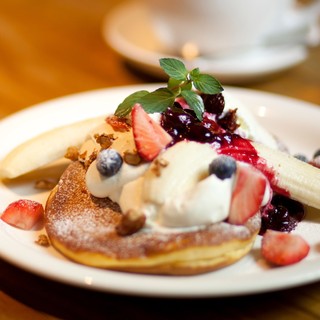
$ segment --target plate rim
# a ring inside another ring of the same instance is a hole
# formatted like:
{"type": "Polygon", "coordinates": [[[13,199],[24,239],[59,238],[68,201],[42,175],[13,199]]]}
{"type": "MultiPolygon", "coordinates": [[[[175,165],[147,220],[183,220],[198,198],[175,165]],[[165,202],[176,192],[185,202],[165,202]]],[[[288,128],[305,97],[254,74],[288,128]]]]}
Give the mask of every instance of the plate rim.
{"type": "MultiPolygon", "coordinates": [[[[62,283],[66,283],[94,290],[109,292],[143,296],[172,297],[215,297],[232,296],[271,291],[296,286],[302,284],[306,284],[320,279],[320,270],[316,272],[307,272],[303,275],[296,275],[292,274],[290,279],[282,282],[274,283],[265,283],[263,287],[258,287],[252,284],[243,288],[238,288],[235,290],[227,290],[216,292],[206,286],[204,291],[199,288],[193,288],[192,292],[187,290],[190,286],[190,277],[179,277],[180,289],[175,291],[167,289],[164,285],[168,284],[168,278],[165,276],[156,276],[128,274],[120,273],[116,271],[101,270],[77,264],[69,261],[61,260],[49,255],[49,260],[50,264],[64,267],[68,265],[67,270],[80,270],[80,275],[67,279],[61,270],[57,273],[53,274],[30,263],[22,262],[18,259],[10,254],[8,250],[3,250],[3,241],[0,241],[0,255],[7,261],[17,266],[33,273],[62,283]],[[107,287],[103,284],[95,283],[95,279],[86,278],[85,274],[101,274],[110,275],[117,281],[122,278],[131,280],[135,279],[130,286],[126,285],[117,286],[111,281],[107,287]],[[140,280],[146,281],[154,278],[160,278],[163,285],[155,292],[152,288],[148,288],[141,286],[135,287],[140,280]]],[[[36,110],[44,113],[46,109],[54,108],[58,105],[63,105],[85,98],[90,100],[98,95],[100,97],[111,95],[124,98],[126,93],[143,88],[157,88],[160,84],[140,84],[126,86],[97,89],[64,96],[37,104],[21,111],[15,113],[5,118],[0,121],[0,130],[7,121],[11,122],[21,117],[28,115],[36,110]]],[[[264,92],[263,91],[224,86],[231,94],[250,95],[254,99],[264,97],[284,101],[289,104],[299,104],[303,109],[308,108],[316,112],[320,112],[319,106],[315,104],[277,94],[264,92]]],[[[0,223],[0,239],[9,238],[9,243],[13,241],[7,233],[2,233],[3,229],[10,230],[11,227],[0,223]]],[[[301,262],[298,267],[299,271],[304,269],[305,263],[301,262]]],[[[202,279],[205,275],[191,276],[197,279],[202,279]]],[[[294,274],[295,268],[286,267],[294,274]]],[[[280,271],[274,270],[274,274],[280,271]]],[[[38,256],[40,253],[33,253],[38,256]]]]}

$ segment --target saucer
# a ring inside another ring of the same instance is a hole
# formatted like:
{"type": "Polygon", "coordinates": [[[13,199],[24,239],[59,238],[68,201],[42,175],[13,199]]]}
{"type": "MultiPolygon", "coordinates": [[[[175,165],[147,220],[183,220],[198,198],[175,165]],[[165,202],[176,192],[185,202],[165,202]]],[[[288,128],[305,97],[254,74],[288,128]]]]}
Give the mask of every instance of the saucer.
{"type": "MultiPolygon", "coordinates": [[[[123,4],[117,7],[109,14],[104,19],[102,27],[103,38],[110,46],[114,50],[127,61],[144,72],[160,78],[164,78],[164,74],[159,65],[159,59],[165,57],[173,57],[162,42],[157,37],[153,29],[147,9],[142,3],[136,1],[123,4]]],[[[306,59],[307,55],[307,51],[304,45],[284,45],[265,46],[242,52],[236,55],[230,55],[223,57],[216,58],[210,57],[199,57],[190,61],[184,61],[188,68],[199,67],[202,72],[210,74],[214,76],[224,83],[238,84],[257,80],[267,76],[281,72],[297,65],[306,59]]],[[[181,57],[175,57],[181,59],[181,57]]]]}

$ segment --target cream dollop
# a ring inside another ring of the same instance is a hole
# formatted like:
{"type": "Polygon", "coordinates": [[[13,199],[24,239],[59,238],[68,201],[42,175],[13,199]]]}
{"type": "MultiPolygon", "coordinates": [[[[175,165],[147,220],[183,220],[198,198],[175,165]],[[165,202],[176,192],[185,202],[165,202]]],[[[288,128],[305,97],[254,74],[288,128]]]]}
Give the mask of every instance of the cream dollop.
{"type": "Polygon", "coordinates": [[[175,198],[168,199],[159,210],[157,222],[168,227],[189,227],[197,225],[206,225],[224,220],[228,217],[229,210],[232,192],[233,178],[222,180],[213,175],[211,175],[200,181],[192,188],[188,192],[181,194],[175,198]]]}
{"type": "Polygon", "coordinates": [[[89,167],[86,174],[86,181],[87,187],[91,194],[96,197],[100,198],[109,197],[113,201],[119,203],[120,198],[123,187],[130,182],[138,178],[143,175],[147,168],[148,168],[149,164],[145,163],[138,166],[129,165],[124,162],[121,167],[117,174],[110,177],[106,177],[100,174],[96,166],[96,161],[94,161],[89,167]]]}
{"type": "MultiPolygon", "coordinates": [[[[96,197],[108,197],[119,204],[123,213],[133,209],[146,216],[146,227],[177,228],[183,228],[187,230],[191,227],[201,227],[225,220],[228,216],[236,173],[229,178],[222,180],[213,175],[209,175],[208,165],[218,154],[209,145],[193,142],[182,141],[163,152],[151,163],[146,163],[138,166],[134,166],[124,163],[122,167],[117,174],[111,177],[104,177],[98,171],[94,161],[87,171],[86,180],[89,191],[96,197]],[[185,172],[182,161],[194,164],[191,172],[185,172]],[[155,173],[154,169],[160,162],[167,163],[164,167],[160,168],[160,172],[155,173]],[[186,179],[185,175],[193,175],[192,179],[186,179]],[[179,193],[179,188],[184,191],[179,193]]],[[[270,201],[270,190],[266,187],[264,202],[270,201]]],[[[242,162],[237,165],[247,165],[242,162]]]]}

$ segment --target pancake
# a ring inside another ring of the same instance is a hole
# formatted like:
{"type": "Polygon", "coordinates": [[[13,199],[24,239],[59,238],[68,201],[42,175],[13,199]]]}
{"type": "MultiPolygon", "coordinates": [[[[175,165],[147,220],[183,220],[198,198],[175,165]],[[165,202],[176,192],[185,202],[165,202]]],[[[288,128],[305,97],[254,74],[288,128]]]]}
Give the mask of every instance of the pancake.
{"type": "Polygon", "coordinates": [[[256,236],[260,228],[261,218],[259,213],[249,219],[245,225],[238,226],[229,224],[225,222],[216,223],[199,230],[184,232],[165,232],[153,229],[144,228],[130,235],[118,235],[117,226],[121,220],[122,214],[118,205],[107,198],[97,198],[91,195],[87,189],[85,181],[86,170],[80,162],[76,161],[71,163],[62,176],[57,186],[51,193],[47,201],[45,212],[45,227],[49,238],[53,246],[65,256],[74,261],[86,265],[102,268],[129,272],[178,275],[191,275],[211,271],[231,264],[237,261],[247,254],[251,249],[256,236]]]}

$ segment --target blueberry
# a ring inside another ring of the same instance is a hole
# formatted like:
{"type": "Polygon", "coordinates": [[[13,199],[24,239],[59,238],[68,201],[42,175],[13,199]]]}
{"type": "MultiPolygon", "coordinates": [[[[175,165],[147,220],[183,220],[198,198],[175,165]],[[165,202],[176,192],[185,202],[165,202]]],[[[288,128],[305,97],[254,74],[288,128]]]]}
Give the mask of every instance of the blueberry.
{"type": "Polygon", "coordinates": [[[304,162],[308,162],[308,159],[304,154],[298,153],[294,155],[295,158],[304,162]]]}
{"type": "Polygon", "coordinates": [[[123,160],[121,156],[116,150],[112,149],[102,149],[98,154],[96,161],[96,167],[100,174],[105,176],[110,177],[116,174],[122,166],[123,160]]]}
{"type": "Polygon", "coordinates": [[[232,157],[228,156],[222,155],[212,161],[209,166],[209,174],[215,174],[218,178],[222,180],[228,178],[229,178],[235,173],[236,169],[236,162],[232,157]]]}

